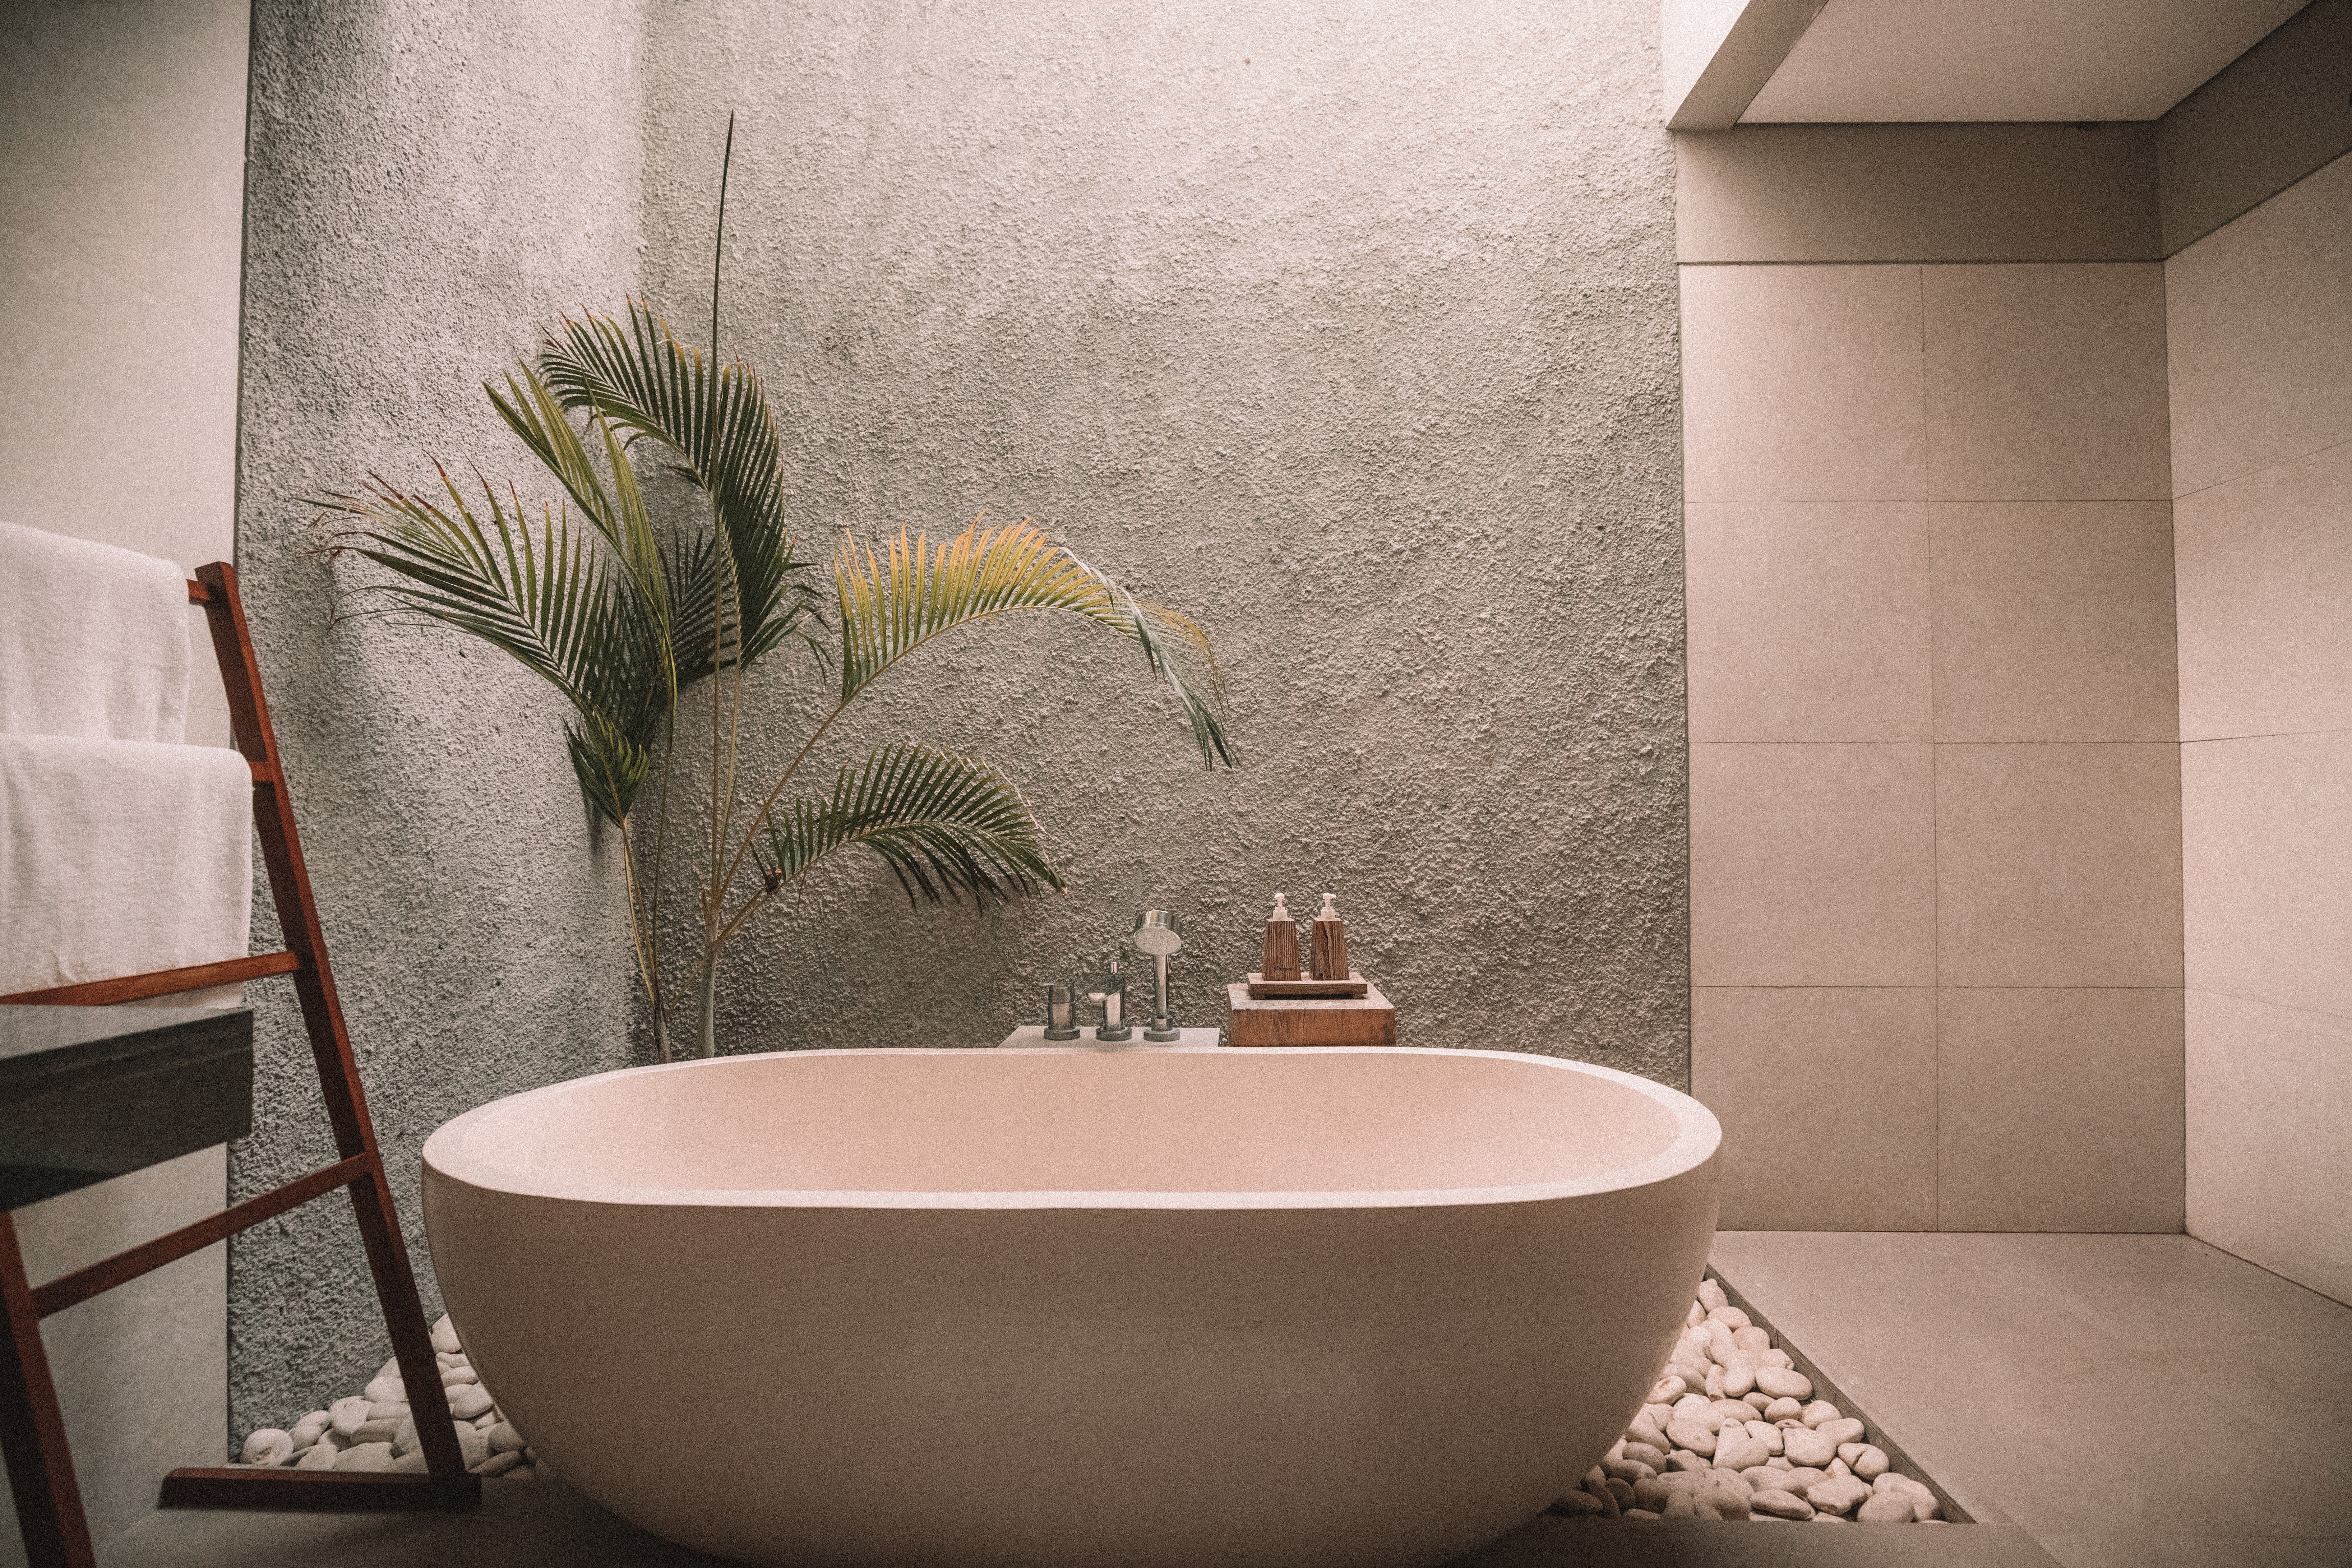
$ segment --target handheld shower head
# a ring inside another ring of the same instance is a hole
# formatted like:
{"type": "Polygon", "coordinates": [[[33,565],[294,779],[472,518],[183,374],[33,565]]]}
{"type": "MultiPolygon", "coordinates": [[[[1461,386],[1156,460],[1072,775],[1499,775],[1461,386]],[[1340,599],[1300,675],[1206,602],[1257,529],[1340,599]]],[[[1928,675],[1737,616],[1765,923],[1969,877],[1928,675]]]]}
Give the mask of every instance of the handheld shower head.
{"type": "Polygon", "coordinates": [[[1146,1040],[1162,1044],[1181,1037],[1171,1013],[1167,978],[1169,956],[1182,947],[1180,917],[1171,910],[1147,910],[1138,918],[1130,938],[1138,950],[1152,958],[1154,963],[1155,1010],[1144,1037],[1146,1040]]]}
{"type": "Polygon", "coordinates": [[[1131,939],[1136,948],[1145,954],[1159,957],[1173,953],[1181,948],[1181,920],[1175,911],[1167,910],[1148,910],[1138,918],[1131,939]]]}

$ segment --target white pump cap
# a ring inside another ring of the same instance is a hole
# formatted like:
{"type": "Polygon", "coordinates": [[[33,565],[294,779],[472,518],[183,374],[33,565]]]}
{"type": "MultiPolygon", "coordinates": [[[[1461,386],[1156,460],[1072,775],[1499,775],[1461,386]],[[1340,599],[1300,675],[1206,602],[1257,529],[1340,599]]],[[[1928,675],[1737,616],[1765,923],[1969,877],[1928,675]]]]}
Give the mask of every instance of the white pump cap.
{"type": "Polygon", "coordinates": [[[1339,919],[1335,907],[1335,894],[1327,891],[1323,896],[1323,907],[1317,916],[1318,920],[1328,919],[1336,920],[1339,919]]]}
{"type": "Polygon", "coordinates": [[[1274,910],[1268,920],[1288,920],[1293,919],[1286,907],[1286,895],[1280,891],[1274,895],[1274,910]]]}

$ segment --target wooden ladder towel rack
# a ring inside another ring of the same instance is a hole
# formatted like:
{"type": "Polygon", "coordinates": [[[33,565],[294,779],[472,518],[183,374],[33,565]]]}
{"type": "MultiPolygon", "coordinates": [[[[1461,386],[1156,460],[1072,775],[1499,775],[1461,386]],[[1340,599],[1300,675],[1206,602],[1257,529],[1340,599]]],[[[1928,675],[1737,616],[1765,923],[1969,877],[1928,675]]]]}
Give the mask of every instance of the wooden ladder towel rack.
{"type": "MultiPolygon", "coordinates": [[[[0,1210],[0,1304],[7,1328],[0,1350],[0,1440],[31,1568],[95,1568],[95,1561],[38,1321],[339,1188],[349,1190],[402,1376],[410,1390],[436,1390],[442,1384],[342,1014],[233,567],[217,563],[201,567],[187,586],[189,603],[203,605],[226,689],[236,745],[252,769],[254,822],[287,945],[283,952],[2,996],[0,1005],[95,1005],[145,999],[205,986],[292,975],[339,1155],[336,1163],[213,1215],[36,1288],[28,1283],[12,1214],[0,1210]]],[[[425,1475],[232,1467],[177,1468],[163,1479],[162,1507],[334,1510],[470,1510],[479,1502],[481,1480],[468,1473],[450,1420],[417,1420],[425,1475]]]]}

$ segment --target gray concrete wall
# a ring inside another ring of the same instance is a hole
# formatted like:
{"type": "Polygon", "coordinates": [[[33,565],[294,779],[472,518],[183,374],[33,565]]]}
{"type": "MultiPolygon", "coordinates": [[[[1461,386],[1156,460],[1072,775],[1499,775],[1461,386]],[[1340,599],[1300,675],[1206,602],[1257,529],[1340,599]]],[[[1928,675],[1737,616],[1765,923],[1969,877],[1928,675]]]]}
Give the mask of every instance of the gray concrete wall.
{"type": "MultiPolygon", "coordinates": [[[[1225,984],[1252,967],[1271,893],[1339,892],[1359,964],[1397,1003],[1402,1042],[1557,1052],[1686,1082],[1685,806],[1672,148],[1657,115],[1656,7],[1645,2],[1319,5],[1256,0],[1144,7],[1079,0],[1058,5],[661,5],[646,43],[647,288],[697,338],[706,328],[713,195],[726,110],[740,108],[724,342],[766,373],[786,435],[791,501],[814,539],[1031,514],[1090,561],[1204,622],[1228,659],[1243,772],[1204,773],[1133,658],[1102,638],[1038,621],[967,634],[887,679],[857,724],[823,749],[828,768],[899,735],[982,750],[1017,779],[1055,840],[1071,892],[1001,912],[911,911],[879,866],[854,862],[741,942],[722,984],[724,1048],[992,1043],[1158,901],[1192,922],[1176,969],[1180,1022],[1218,1023],[1225,984]]],[[[761,682],[750,775],[764,780],[800,737],[789,694],[824,680],[781,658],[761,682]]]]}
{"type": "MultiPolygon", "coordinates": [[[[259,7],[254,43],[238,561],[347,1016],[431,1310],[437,1310],[415,1194],[417,1148],[439,1122],[487,1099],[623,1063],[628,994],[616,847],[591,842],[549,694],[507,659],[440,633],[331,619],[340,606],[303,497],[354,483],[372,468],[404,483],[430,481],[426,453],[508,473],[522,455],[488,413],[478,386],[562,307],[616,296],[633,277],[637,216],[637,17],[632,6],[324,0],[259,7]]],[[[347,1205],[320,1203],[246,1234],[233,1253],[233,1400],[236,1429],[282,1423],[356,1386],[389,1352],[347,1205]]],[[[309,1052],[289,988],[260,985],[257,1131],[235,1151],[232,1186],[242,1196],[331,1159],[309,1052]]],[[[266,911],[256,920],[257,942],[275,936],[266,911]]]]}

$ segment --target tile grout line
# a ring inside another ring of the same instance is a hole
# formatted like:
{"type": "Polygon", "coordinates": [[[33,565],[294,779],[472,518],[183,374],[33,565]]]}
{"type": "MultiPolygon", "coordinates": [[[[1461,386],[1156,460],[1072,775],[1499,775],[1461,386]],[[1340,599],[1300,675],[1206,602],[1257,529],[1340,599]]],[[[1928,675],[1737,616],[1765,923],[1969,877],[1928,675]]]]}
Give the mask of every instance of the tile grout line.
{"type": "Polygon", "coordinates": [[[1933,423],[1928,408],[1928,360],[1927,310],[1925,295],[1925,266],[1916,270],[1920,318],[1920,403],[1924,474],[1921,489],[1927,496],[1927,623],[1929,634],[1927,677],[1929,704],[1927,732],[1930,789],[1931,906],[1931,974],[1934,980],[1931,1046],[1935,1103],[1934,1140],[1932,1148],[1935,1229],[1944,1230],[1941,1184],[1944,1125],[1944,1089],[1941,1074],[1941,1000],[1940,800],[1936,680],[1935,542],[1933,423]]]}

